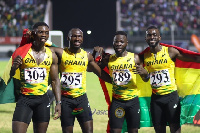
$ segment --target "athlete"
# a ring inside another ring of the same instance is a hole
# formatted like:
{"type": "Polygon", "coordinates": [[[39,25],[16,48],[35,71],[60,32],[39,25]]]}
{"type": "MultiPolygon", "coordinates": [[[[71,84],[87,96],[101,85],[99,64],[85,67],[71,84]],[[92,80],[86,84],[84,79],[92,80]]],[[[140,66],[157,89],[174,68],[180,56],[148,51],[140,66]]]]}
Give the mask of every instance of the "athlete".
{"type": "Polygon", "coordinates": [[[151,107],[151,114],[154,128],[156,132],[157,133],[165,133],[166,131],[166,126],[168,122],[170,129],[171,133],[180,133],[181,131],[180,120],[180,104],[179,97],[177,91],[177,86],[175,80],[174,72],[175,64],[175,60],[178,59],[184,61],[192,62],[196,62],[200,63],[200,59],[198,56],[194,56],[187,54],[181,52],[175,48],[171,47],[167,47],[160,44],[161,36],[159,31],[157,27],[155,26],[149,26],[146,31],[146,35],[145,39],[150,49],[144,52],[141,56],[141,60],[143,61],[145,68],[146,66],[146,70],[141,66],[137,66],[136,69],[141,74],[146,75],[146,77],[142,79],[147,82],[150,78],[151,89],[152,88],[151,104],[150,109],[151,107]]]}
{"type": "Polygon", "coordinates": [[[61,115],[61,96],[60,83],[58,75],[58,59],[55,53],[48,48],[44,46],[44,45],[47,40],[49,36],[49,27],[46,23],[42,22],[37,22],[33,27],[32,36],[33,34],[33,41],[31,47],[26,54],[24,58],[18,55],[13,61],[13,64],[10,72],[10,76],[14,76],[16,69],[20,68],[21,86],[21,93],[17,102],[13,117],[12,129],[13,133],[26,133],[29,124],[32,118],[34,130],[35,133],[46,133],[50,118],[50,102],[49,98],[47,94],[48,79],[50,75],[51,81],[52,89],[54,93],[57,103],[55,107],[55,112],[58,115],[53,118],[58,119],[61,115]]]}
{"type": "MultiPolygon", "coordinates": [[[[140,59],[138,55],[137,54],[126,51],[126,48],[128,44],[127,35],[124,31],[117,31],[114,38],[113,43],[113,47],[115,51],[115,54],[109,55],[111,54],[105,54],[103,48],[101,47],[95,47],[93,51],[93,54],[94,58],[97,51],[102,57],[100,61],[99,59],[98,65],[103,69],[104,67],[108,67],[110,76],[112,80],[112,84],[113,86],[112,91],[113,93],[112,100],[109,112],[110,132],[113,133],[121,133],[122,128],[123,124],[125,118],[127,122],[128,132],[131,133],[136,133],[140,127],[140,110],[138,94],[139,92],[136,85],[136,77],[135,66],[139,66],[140,64],[140,59]]],[[[141,75],[142,78],[147,75],[141,75]]]]}
{"type": "Polygon", "coordinates": [[[101,69],[95,62],[91,54],[86,52],[81,47],[82,42],[83,44],[83,32],[78,28],[72,28],[69,32],[67,38],[69,42],[69,47],[64,48],[64,50],[61,48],[52,48],[55,52],[60,60],[59,65],[61,76],[61,91],[62,107],[61,111],[63,112],[61,116],[61,124],[63,133],[72,133],[73,131],[73,127],[75,119],[76,118],[77,118],[83,133],[92,133],[93,131],[93,122],[91,110],[88,99],[86,93],[86,74],[87,68],[98,76],[104,79],[108,82],[111,82],[111,79],[109,75],[103,71],[101,69]]]}

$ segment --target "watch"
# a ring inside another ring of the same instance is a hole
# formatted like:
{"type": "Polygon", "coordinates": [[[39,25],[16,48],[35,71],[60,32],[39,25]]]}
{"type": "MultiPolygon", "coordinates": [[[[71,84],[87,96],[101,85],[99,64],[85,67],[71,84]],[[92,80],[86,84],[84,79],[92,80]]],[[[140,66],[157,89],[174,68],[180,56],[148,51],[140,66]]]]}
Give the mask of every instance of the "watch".
{"type": "Polygon", "coordinates": [[[56,101],[56,105],[59,104],[63,103],[60,101],[56,101]]]}

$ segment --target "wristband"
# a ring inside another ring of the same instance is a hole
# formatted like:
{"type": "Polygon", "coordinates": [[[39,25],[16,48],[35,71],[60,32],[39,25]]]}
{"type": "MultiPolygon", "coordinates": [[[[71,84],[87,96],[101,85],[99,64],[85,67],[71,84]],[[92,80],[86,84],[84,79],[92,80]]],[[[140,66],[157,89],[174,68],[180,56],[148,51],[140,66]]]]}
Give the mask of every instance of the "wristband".
{"type": "Polygon", "coordinates": [[[150,75],[148,73],[146,77],[145,78],[145,79],[149,79],[150,77],[150,75]]]}
{"type": "Polygon", "coordinates": [[[63,103],[60,101],[56,101],[56,105],[59,104],[63,103]]]}

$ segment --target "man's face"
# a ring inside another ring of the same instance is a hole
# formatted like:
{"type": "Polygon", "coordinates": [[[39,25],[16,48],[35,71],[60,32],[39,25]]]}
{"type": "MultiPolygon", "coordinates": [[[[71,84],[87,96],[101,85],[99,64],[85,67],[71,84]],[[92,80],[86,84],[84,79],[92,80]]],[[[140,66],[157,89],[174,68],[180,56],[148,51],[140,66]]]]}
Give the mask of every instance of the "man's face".
{"type": "Polygon", "coordinates": [[[161,39],[160,33],[159,33],[158,29],[149,29],[146,31],[146,35],[145,39],[149,46],[155,48],[158,44],[161,39]]]}
{"type": "Polygon", "coordinates": [[[126,49],[126,45],[127,47],[128,43],[127,39],[125,35],[116,35],[114,38],[113,43],[113,47],[115,51],[116,54],[122,54],[126,49]]]}
{"type": "Polygon", "coordinates": [[[44,43],[48,40],[49,36],[49,28],[46,26],[38,26],[38,27],[35,31],[35,33],[34,40],[39,43],[44,43]]]}
{"type": "Polygon", "coordinates": [[[83,34],[81,30],[75,29],[71,31],[71,34],[68,38],[68,39],[70,42],[70,47],[79,48],[80,48],[80,47],[83,42],[83,34]]]}

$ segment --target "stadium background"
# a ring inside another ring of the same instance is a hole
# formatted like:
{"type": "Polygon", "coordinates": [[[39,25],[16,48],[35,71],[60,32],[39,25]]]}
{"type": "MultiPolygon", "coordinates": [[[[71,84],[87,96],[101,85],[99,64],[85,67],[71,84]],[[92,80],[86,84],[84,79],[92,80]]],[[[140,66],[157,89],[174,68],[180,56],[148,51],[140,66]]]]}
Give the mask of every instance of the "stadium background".
{"type": "Polygon", "coordinates": [[[35,22],[44,21],[50,25],[51,30],[58,30],[63,32],[64,46],[68,46],[67,38],[67,34],[70,29],[74,27],[80,28],[84,33],[84,41],[83,48],[89,51],[91,51],[93,47],[98,45],[107,48],[111,48],[114,34],[116,30],[123,30],[127,32],[129,41],[128,50],[134,52],[138,53],[147,47],[144,39],[146,28],[151,25],[156,25],[159,27],[162,37],[162,42],[182,47],[194,51],[198,51],[191,41],[191,35],[194,34],[200,37],[200,0],[97,0],[67,0],[63,1],[51,0],[0,0],[0,60],[7,60],[19,44],[20,43],[23,29],[27,28],[31,29],[31,27],[35,22]],[[89,29],[92,34],[86,34],[89,29]]]}
{"type": "MultiPolygon", "coordinates": [[[[92,0],[75,0],[71,1],[69,0],[60,2],[55,0],[0,0],[0,53],[5,52],[3,49],[7,49],[6,52],[13,52],[16,47],[12,47],[20,43],[22,32],[24,28],[30,28],[36,21],[44,21],[50,25],[51,30],[58,30],[63,32],[64,45],[68,47],[67,36],[68,31],[73,27],[78,27],[84,31],[84,42],[83,47],[90,50],[95,46],[99,45],[105,48],[112,47],[112,42],[113,36],[116,30],[123,30],[127,32],[129,41],[128,50],[137,53],[143,50],[147,46],[144,39],[145,35],[145,29],[151,25],[156,25],[159,27],[162,37],[162,42],[179,46],[194,51],[198,51],[191,42],[191,35],[194,34],[199,36],[200,22],[200,0],[108,0],[100,0],[96,1],[92,0]],[[92,34],[86,34],[89,29],[92,34]],[[10,45],[12,48],[8,49],[10,45]]],[[[5,53],[1,57],[6,55],[9,53],[5,53]]]]}

